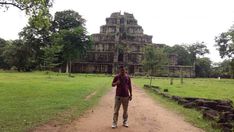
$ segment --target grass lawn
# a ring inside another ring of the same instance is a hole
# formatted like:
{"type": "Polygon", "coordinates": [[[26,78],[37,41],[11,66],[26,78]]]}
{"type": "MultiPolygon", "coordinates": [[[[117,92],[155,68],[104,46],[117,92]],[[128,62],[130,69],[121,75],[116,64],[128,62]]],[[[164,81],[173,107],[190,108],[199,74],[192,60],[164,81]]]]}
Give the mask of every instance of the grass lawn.
{"type": "MultiPolygon", "coordinates": [[[[168,89],[170,94],[173,95],[177,95],[187,97],[198,97],[202,98],[221,99],[231,99],[234,103],[234,79],[220,79],[222,80],[214,79],[205,79],[197,78],[193,79],[187,78],[184,79],[184,84],[180,84],[180,79],[174,79],[174,84],[172,85],[169,84],[169,79],[167,78],[155,78],[152,83],[152,85],[155,85],[160,87],[163,89],[168,89]]],[[[143,78],[136,78],[135,77],[134,82],[140,86],[142,86],[145,84],[149,84],[149,79],[143,78]]]]}
{"type": "Polygon", "coordinates": [[[0,131],[25,131],[36,126],[47,122],[50,120],[58,120],[64,123],[78,117],[81,114],[86,110],[92,106],[97,103],[98,99],[111,87],[111,78],[103,75],[95,75],[75,74],[75,78],[69,78],[64,73],[57,76],[54,72],[49,76],[42,72],[30,73],[7,73],[1,72],[0,75],[0,131]],[[95,92],[97,93],[88,100],[87,101],[86,97],[95,92]]]}
{"type": "MultiPolygon", "coordinates": [[[[222,80],[214,79],[190,79],[188,78],[184,79],[184,84],[180,84],[180,79],[174,79],[174,84],[172,85],[169,84],[170,79],[166,78],[155,78],[152,83],[152,85],[159,86],[163,91],[163,89],[167,89],[169,90],[169,94],[173,95],[177,95],[187,97],[198,97],[202,98],[221,99],[231,99],[234,103],[234,80],[228,79],[220,79],[222,80]]],[[[217,129],[213,129],[211,126],[211,122],[209,121],[204,120],[201,113],[193,109],[188,109],[184,108],[176,103],[161,96],[153,93],[153,91],[147,90],[146,90],[152,97],[166,107],[184,116],[186,120],[194,124],[194,125],[204,129],[204,130],[212,132],[215,131],[220,131],[217,129]]],[[[140,87],[143,87],[144,84],[149,84],[149,79],[143,78],[144,77],[140,78],[135,78],[134,77],[133,82],[140,87]]]]}

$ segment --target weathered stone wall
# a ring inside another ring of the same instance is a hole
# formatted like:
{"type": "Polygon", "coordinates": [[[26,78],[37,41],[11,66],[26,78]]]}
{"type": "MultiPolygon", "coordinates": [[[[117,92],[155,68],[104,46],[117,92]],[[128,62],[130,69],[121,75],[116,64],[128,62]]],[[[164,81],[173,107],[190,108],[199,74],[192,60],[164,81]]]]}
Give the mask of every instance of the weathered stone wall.
{"type": "Polygon", "coordinates": [[[83,63],[76,63],[74,64],[73,64],[72,68],[72,72],[80,71],[78,72],[83,73],[106,73],[111,74],[112,72],[112,68],[113,68],[111,64],[105,63],[107,64],[101,63],[85,63],[87,64],[83,63]]]}

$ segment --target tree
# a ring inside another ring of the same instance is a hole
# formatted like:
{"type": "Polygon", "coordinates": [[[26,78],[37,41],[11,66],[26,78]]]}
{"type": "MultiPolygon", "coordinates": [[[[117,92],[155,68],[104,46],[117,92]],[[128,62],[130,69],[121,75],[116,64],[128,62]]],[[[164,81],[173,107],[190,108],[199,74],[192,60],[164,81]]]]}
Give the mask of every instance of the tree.
{"type": "MultiPolygon", "coordinates": [[[[18,8],[18,9],[26,11],[26,14],[29,15],[29,19],[28,24],[19,34],[21,40],[13,41],[14,44],[12,44],[7,47],[8,51],[12,48],[16,48],[18,52],[20,50],[19,49],[13,45],[20,45],[15,43],[21,43],[21,50],[26,50],[28,55],[29,53],[30,55],[30,59],[31,63],[30,64],[30,68],[35,68],[42,65],[42,61],[43,53],[42,49],[50,43],[50,39],[51,31],[50,32],[51,26],[51,21],[52,17],[49,12],[49,7],[53,6],[52,5],[53,0],[0,0],[0,6],[7,9],[12,6],[18,8]]],[[[6,53],[10,53],[11,52],[6,52],[6,53]]]]}
{"type": "Polygon", "coordinates": [[[72,10],[67,10],[63,11],[57,12],[56,11],[54,19],[53,24],[54,31],[58,31],[57,32],[61,30],[68,29],[68,30],[73,28],[80,27],[84,27],[86,21],[81,16],[80,14],[79,16],[79,13],[72,10]]]}
{"type": "Polygon", "coordinates": [[[44,51],[43,57],[44,63],[44,68],[47,70],[53,70],[51,69],[57,66],[61,64],[57,61],[59,60],[58,56],[59,52],[61,52],[62,47],[58,45],[55,44],[55,45],[48,46],[43,48],[42,50],[44,51]]]}
{"type": "Polygon", "coordinates": [[[233,63],[233,61],[229,60],[225,60],[222,62],[213,64],[212,69],[212,75],[210,76],[215,77],[229,78],[232,77],[234,69],[233,71],[232,67],[233,68],[231,63],[233,63]]]}
{"type": "Polygon", "coordinates": [[[211,63],[212,63],[210,59],[206,57],[202,58],[197,58],[195,68],[196,76],[199,77],[210,77],[211,71],[211,63]]]}
{"type": "Polygon", "coordinates": [[[221,58],[228,57],[230,59],[231,59],[230,67],[231,67],[232,78],[234,78],[234,26],[232,26],[230,30],[229,28],[229,31],[225,32],[220,34],[220,36],[217,36],[215,39],[216,43],[215,47],[216,46],[220,54],[221,58]]]}
{"type": "Polygon", "coordinates": [[[144,69],[147,71],[150,76],[150,87],[152,83],[152,77],[153,73],[154,73],[163,65],[167,63],[167,59],[166,55],[161,48],[157,48],[151,45],[152,46],[146,46],[145,50],[143,63],[144,69]]]}
{"type": "Polygon", "coordinates": [[[35,65],[37,68],[41,68],[40,66],[44,65],[43,64],[43,56],[44,52],[42,49],[51,45],[51,39],[52,33],[51,28],[52,28],[50,23],[48,22],[51,21],[52,17],[49,12],[42,12],[44,13],[37,15],[39,16],[33,16],[29,18],[29,21],[27,26],[23,28],[23,30],[19,33],[20,39],[22,39],[27,47],[30,48],[34,55],[35,65]]]}
{"type": "Polygon", "coordinates": [[[225,33],[221,33],[221,35],[215,38],[216,43],[215,47],[216,46],[220,54],[221,58],[224,58],[225,56],[230,58],[234,57],[234,34],[233,36],[231,32],[227,32],[225,33]]]}
{"type": "Polygon", "coordinates": [[[67,71],[69,74],[70,77],[72,62],[73,60],[79,61],[85,54],[88,48],[89,50],[91,43],[91,39],[86,34],[86,32],[84,28],[82,27],[78,27],[70,30],[62,30],[59,32],[58,33],[57,43],[62,47],[61,51],[62,57],[67,64],[67,71]]]}
{"type": "Polygon", "coordinates": [[[51,7],[53,2],[52,0],[0,0],[0,7],[8,9],[10,7],[15,7],[19,9],[20,10],[25,10],[27,14],[36,13],[45,8],[46,7],[51,7]]]}
{"type": "Polygon", "coordinates": [[[46,26],[49,26],[50,20],[45,17],[48,12],[49,12],[49,8],[52,7],[53,1],[54,0],[0,0],[0,8],[2,8],[7,9],[11,7],[15,7],[23,11],[25,11],[26,14],[33,18],[33,17],[35,18],[36,16],[37,20],[37,27],[44,27],[46,23],[46,26]]]}
{"type": "Polygon", "coordinates": [[[230,69],[231,74],[231,78],[234,78],[234,59],[232,59],[230,63],[230,68],[231,70],[230,69]]]}
{"type": "Polygon", "coordinates": [[[5,46],[6,44],[6,40],[5,40],[1,38],[0,39],[0,46],[1,48],[5,46]]]}
{"type": "Polygon", "coordinates": [[[31,51],[30,51],[31,49],[26,46],[22,40],[15,40],[11,42],[4,47],[4,51],[3,51],[2,55],[4,59],[4,62],[8,64],[8,65],[12,67],[16,67],[18,71],[31,71],[34,63],[34,59],[32,59],[33,55],[31,51]]]}
{"type": "Polygon", "coordinates": [[[0,39],[0,69],[6,69],[10,67],[3,61],[3,56],[2,56],[4,49],[4,48],[7,44],[7,41],[1,38],[0,39]]]}
{"type": "Polygon", "coordinates": [[[53,30],[56,35],[55,43],[59,43],[63,47],[61,53],[62,57],[67,66],[66,71],[68,73],[72,72],[71,71],[72,62],[75,58],[78,61],[85,54],[86,50],[90,47],[91,43],[91,41],[90,37],[85,34],[87,34],[86,29],[84,26],[85,24],[85,19],[83,19],[79,13],[72,10],[64,10],[66,11],[57,12],[55,13],[55,17],[53,23],[53,30]]]}
{"type": "MultiPolygon", "coordinates": [[[[209,51],[207,48],[207,47],[204,42],[197,42],[190,45],[186,46],[185,46],[190,55],[191,59],[191,63],[192,61],[194,68],[196,65],[196,61],[197,57],[202,56],[210,52],[209,51]]],[[[196,73],[196,68],[195,71],[196,73]]]]}
{"type": "Polygon", "coordinates": [[[207,48],[207,47],[204,42],[197,42],[191,45],[186,46],[187,51],[188,51],[191,56],[192,61],[195,65],[196,58],[199,56],[202,56],[210,52],[209,51],[207,48]]]}
{"type": "Polygon", "coordinates": [[[186,46],[184,45],[175,45],[173,46],[169,48],[168,47],[167,53],[170,54],[174,54],[178,55],[177,62],[178,65],[192,65],[191,59],[191,55],[189,53],[186,49],[186,46]]]}

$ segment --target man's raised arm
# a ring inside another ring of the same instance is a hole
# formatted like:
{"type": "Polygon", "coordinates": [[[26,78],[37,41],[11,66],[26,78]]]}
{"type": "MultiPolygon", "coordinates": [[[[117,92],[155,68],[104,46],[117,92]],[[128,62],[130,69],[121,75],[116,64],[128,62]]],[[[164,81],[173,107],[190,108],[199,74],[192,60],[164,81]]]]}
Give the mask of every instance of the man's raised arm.
{"type": "Polygon", "coordinates": [[[119,84],[120,83],[117,76],[113,79],[112,83],[112,87],[113,87],[119,84]]]}

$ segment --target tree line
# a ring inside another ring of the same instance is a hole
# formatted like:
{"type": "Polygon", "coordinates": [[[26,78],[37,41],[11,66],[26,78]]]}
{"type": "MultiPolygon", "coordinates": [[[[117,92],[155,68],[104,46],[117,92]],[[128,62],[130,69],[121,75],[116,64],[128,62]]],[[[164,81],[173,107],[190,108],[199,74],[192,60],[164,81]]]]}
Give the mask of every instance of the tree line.
{"type": "MultiPolygon", "coordinates": [[[[203,42],[198,42],[191,44],[177,44],[173,46],[169,46],[164,44],[162,44],[158,47],[152,46],[147,47],[145,51],[145,57],[143,63],[146,71],[148,71],[151,75],[152,71],[157,71],[158,68],[163,65],[169,65],[169,61],[168,59],[170,54],[176,54],[177,56],[177,65],[188,66],[194,66],[195,68],[195,76],[198,77],[212,77],[233,78],[234,76],[234,58],[229,55],[233,55],[233,48],[232,50],[223,49],[221,44],[217,42],[217,41],[221,41],[220,37],[216,37],[216,43],[215,45],[217,48],[219,52],[221,57],[223,58],[228,56],[228,58],[227,58],[221,62],[217,63],[211,61],[209,57],[204,57],[205,54],[209,54],[209,50],[207,48],[206,44],[203,42]],[[225,55],[221,55],[225,53],[225,55]],[[160,59],[155,59],[158,58],[160,59]]],[[[225,43],[226,45],[225,47],[229,46],[233,46],[234,39],[234,36],[228,36],[232,38],[233,39],[230,39],[229,43],[225,43]]]]}
{"type": "Polygon", "coordinates": [[[203,42],[195,42],[197,43],[189,44],[177,44],[173,46],[169,46],[165,44],[160,44],[157,46],[151,45],[146,47],[145,52],[145,57],[143,62],[145,70],[149,72],[148,74],[157,74],[158,69],[159,71],[161,66],[172,65],[169,61],[170,61],[170,55],[176,55],[177,61],[176,65],[185,66],[194,66],[196,69],[196,76],[199,77],[207,77],[209,73],[208,72],[206,66],[207,68],[207,63],[201,63],[201,61],[210,62],[208,67],[210,68],[211,62],[209,58],[203,57],[204,55],[209,53],[209,51],[207,48],[206,44],[203,42]],[[203,69],[199,68],[202,67],[203,69]]]}
{"type": "Polygon", "coordinates": [[[217,47],[217,51],[218,50],[221,57],[226,59],[221,63],[215,64],[216,66],[216,74],[219,74],[220,72],[224,73],[222,75],[226,77],[229,77],[234,78],[234,24],[229,30],[220,34],[219,36],[215,37],[215,42],[216,42],[215,46],[217,47]]]}
{"type": "MultiPolygon", "coordinates": [[[[68,10],[56,12],[53,18],[49,11],[49,6],[46,4],[42,4],[44,2],[39,0],[38,3],[31,1],[13,1],[12,2],[23,10],[26,10],[26,14],[29,14],[29,18],[28,23],[22,30],[19,34],[19,39],[15,40],[5,40],[0,37],[0,69],[14,69],[20,71],[45,70],[51,70],[55,67],[60,67],[66,64],[66,71],[70,73],[73,59],[79,60],[84,54],[91,45],[91,41],[90,36],[87,35],[87,31],[85,25],[86,20],[82,18],[82,17],[79,13],[72,10],[68,10]],[[37,8],[33,8],[42,5],[44,6],[37,8]]],[[[0,1],[0,6],[3,2],[2,7],[5,3],[5,9],[10,5],[9,1],[6,0],[2,2],[0,1]]],[[[48,3],[49,1],[45,2],[48,3]]]]}
{"type": "MultiPolygon", "coordinates": [[[[66,66],[66,70],[67,72],[71,71],[71,67],[74,60],[78,61],[85,55],[87,50],[91,47],[92,43],[91,39],[87,32],[85,25],[86,20],[77,12],[70,10],[60,11],[55,13],[53,18],[48,9],[53,6],[53,0],[20,0],[22,1],[14,0],[0,0],[0,8],[6,10],[11,7],[15,7],[21,10],[24,10],[29,17],[28,23],[19,34],[19,39],[15,40],[5,40],[0,37],[0,69],[15,69],[19,71],[46,70],[51,70],[55,67],[59,67],[66,66]]],[[[150,47],[151,46],[145,48],[145,58],[143,62],[146,71],[157,69],[161,65],[168,64],[168,54],[177,54],[178,58],[178,65],[186,65],[195,66],[195,73],[197,77],[234,77],[234,25],[226,32],[224,32],[215,38],[216,46],[222,58],[226,58],[223,62],[217,63],[213,63],[209,58],[202,56],[209,53],[209,51],[204,42],[198,42],[191,44],[177,44],[173,46],[162,44],[158,46],[160,48],[150,47]]]]}

